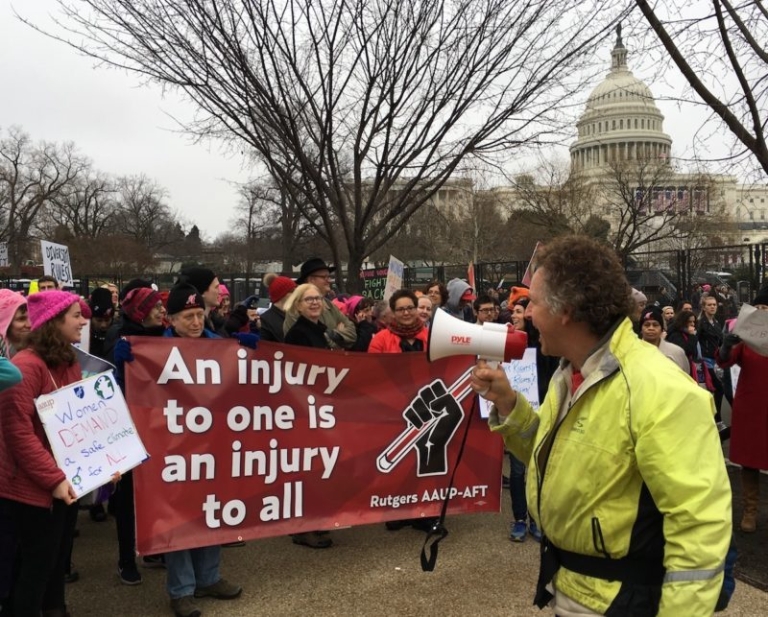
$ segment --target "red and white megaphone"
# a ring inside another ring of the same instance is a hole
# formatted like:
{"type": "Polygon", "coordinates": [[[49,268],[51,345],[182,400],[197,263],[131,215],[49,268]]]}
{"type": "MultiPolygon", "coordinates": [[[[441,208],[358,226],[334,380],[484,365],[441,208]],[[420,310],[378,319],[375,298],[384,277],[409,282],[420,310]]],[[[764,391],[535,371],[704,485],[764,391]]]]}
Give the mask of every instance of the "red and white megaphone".
{"type": "Polygon", "coordinates": [[[442,309],[434,310],[428,338],[427,357],[430,362],[446,357],[458,355],[473,355],[492,363],[506,362],[522,358],[527,346],[527,336],[525,332],[515,330],[507,325],[487,322],[481,325],[469,323],[452,316],[442,309]]]}

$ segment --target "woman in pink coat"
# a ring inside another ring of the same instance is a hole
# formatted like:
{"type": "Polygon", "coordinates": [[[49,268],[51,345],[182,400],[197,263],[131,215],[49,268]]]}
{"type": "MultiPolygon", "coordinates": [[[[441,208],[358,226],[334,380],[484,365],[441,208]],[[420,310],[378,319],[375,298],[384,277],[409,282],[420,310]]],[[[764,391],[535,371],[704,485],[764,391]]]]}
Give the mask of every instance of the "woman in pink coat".
{"type": "MultiPolygon", "coordinates": [[[[742,342],[736,335],[727,334],[718,354],[718,364],[725,369],[735,364],[741,368],[732,407],[732,420],[729,457],[731,461],[742,466],[741,475],[743,502],[743,512],[740,529],[747,533],[756,532],[759,496],[759,471],[768,469],[768,379],[768,357],[759,354],[742,342]]],[[[768,289],[760,291],[752,303],[756,309],[768,311],[768,289]]]]}

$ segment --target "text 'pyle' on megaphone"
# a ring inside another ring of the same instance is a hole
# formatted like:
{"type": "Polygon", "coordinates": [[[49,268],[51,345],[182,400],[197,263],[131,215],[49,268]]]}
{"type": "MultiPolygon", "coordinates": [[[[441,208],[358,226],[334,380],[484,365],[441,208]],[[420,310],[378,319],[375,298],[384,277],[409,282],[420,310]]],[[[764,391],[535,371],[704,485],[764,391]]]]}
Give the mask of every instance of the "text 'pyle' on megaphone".
{"type": "Polygon", "coordinates": [[[458,355],[474,355],[491,363],[507,362],[522,358],[527,346],[527,336],[525,332],[517,331],[506,325],[487,322],[481,325],[469,323],[449,315],[446,311],[438,309],[434,312],[428,338],[427,357],[430,362],[446,357],[458,355]]]}

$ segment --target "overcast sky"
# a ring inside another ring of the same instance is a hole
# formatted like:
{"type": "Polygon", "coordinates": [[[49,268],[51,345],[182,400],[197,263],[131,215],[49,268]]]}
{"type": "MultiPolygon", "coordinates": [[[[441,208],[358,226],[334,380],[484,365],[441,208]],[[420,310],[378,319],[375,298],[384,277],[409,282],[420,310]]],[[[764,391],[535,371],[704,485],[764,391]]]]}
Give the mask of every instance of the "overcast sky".
{"type": "MultiPolygon", "coordinates": [[[[2,130],[18,124],[36,140],[73,141],[82,153],[92,159],[96,168],[117,175],[144,173],[159,182],[169,193],[169,204],[189,224],[196,223],[208,241],[229,228],[237,196],[230,183],[246,181],[250,175],[243,167],[241,159],[221,151],[215,144],[195,145],[183,135],[168,114],[184,119],[192,116],[193,109],[173,94],[162,98],[159,86],[141,87],[137,77],[117,70],[94,66],[94,62],[71,49],[34,31],[14,17],[12,7],[35,23],[46,24],[50,13],[58,14],[56,0],[0,0],[0,124],[2,130]]],[[[674,156],[691,155],[690,144],[703,116],[695,110],[668,102],[661,102],[665,130],[673,139],[674,156]]],[[[596,58],[608,71],[613,40],[611,36],[596,58]]],[[[637,76],[646,77],[638,66],[639,59],[632,55],[632,40],[624,38],[630,52],[629,63],[637,76]]],[[[650,84],[655,95],[663,94],[665,84],[650,84]]],[[[673,76],[667,76],[667,83],[681,83],[673,76]]],[[[565,159],[568,153],[563,148],[561,155],[565,159]]],[[[723,140],[707,140],[716,145],[723,140]]]]}
{"type": "Polygon", "coordinates": [[[36,141],[74,142],[81,153],[92,159],[96,168],[115,175],[144,174],[158,181],[169,193],[168,204],[190,224],[197,224],[206,238],[211,239],[228,228],[238,196],[229,182],[244,182],[250,175],[242,167],[241,158],[229,156],[212,145],[195,145],[179,132],[173,120],[166,114],[189,119],[192,109],[176,96],[162,96],[159,87],[140,87],[135,76],[101,67],[94,68],[93,60],[79,55],[73,50],[36,32],[16,19],[13,10],[35,22],[45,23],[48,14],[58,12],[54,0],[0,0],[0,130],[4,131],[11,125],[19,125],[36,141]]]}

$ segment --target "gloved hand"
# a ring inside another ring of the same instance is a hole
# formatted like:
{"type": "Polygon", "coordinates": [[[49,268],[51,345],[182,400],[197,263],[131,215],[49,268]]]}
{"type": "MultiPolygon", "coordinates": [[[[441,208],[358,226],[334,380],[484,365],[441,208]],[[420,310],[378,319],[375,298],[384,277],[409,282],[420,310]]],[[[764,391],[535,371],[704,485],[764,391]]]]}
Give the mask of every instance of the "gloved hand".
{"type": "Polygon", "coordinates": [[[241,305],[237,305],[231,312],[225,323],[224,328],[227,333],[231,334],[236,333],[249,323],[246,306],[241,305]]]}
{"type": "Polygon", "coordinates": [[[128,362],[134,361],[134,356],[133,356],[130,342],[125,338],[121,338],[116,341],[114,349],[114,359],[116,364],[119,365],[128,362]]]}
{"type": "Polygon", "coordinates": [[[719,359],[723,361],[728,361],[733,347],[740,343],[741,341],[740,337],[733,333],[729,333],[724,336],[723,342],[719,350],[719,359]]]}
{"type": "Polygon", "coordinates": [[[240,345],[256,350],[260,339],[260,335],[255,333],[236,333],[232,334],[233,338],[237,339],[240,345]]]}
{"type": "Polygon", "coordinates": [[[340,332],[330,329],[326,330],[325,334],[331,348],[332,349],[340,349],[344,346],[344,341],[343,337],[340,332]]]}

